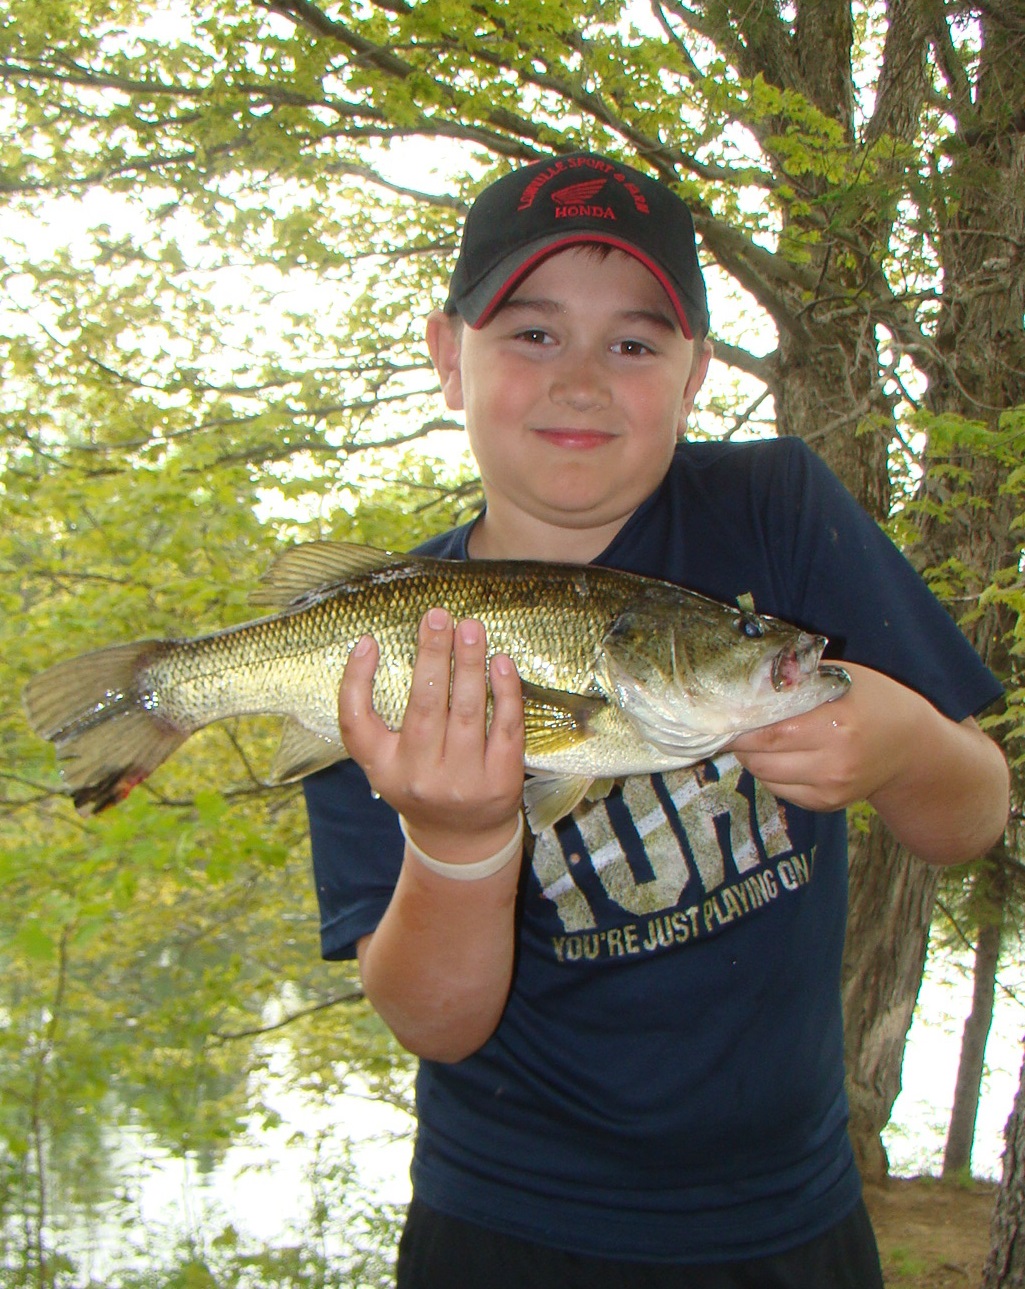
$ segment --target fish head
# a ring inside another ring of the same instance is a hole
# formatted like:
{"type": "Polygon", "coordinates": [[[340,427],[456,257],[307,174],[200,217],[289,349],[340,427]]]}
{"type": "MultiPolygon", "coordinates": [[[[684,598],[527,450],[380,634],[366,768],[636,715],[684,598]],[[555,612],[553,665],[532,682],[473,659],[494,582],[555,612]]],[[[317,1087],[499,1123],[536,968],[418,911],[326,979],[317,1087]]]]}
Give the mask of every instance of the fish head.
{"type": "Polygon", "coordinates": [[[696,759],[707,756],[741,733],[804,712],[844,693],[850,680],[844,671],[820,662],[827,639],[771,617],[680,591],[673,595],[654,596],[627,609],[612,624],[603,641],[604,659],[615,699],[643,737],[664,752],[696,759]]]}

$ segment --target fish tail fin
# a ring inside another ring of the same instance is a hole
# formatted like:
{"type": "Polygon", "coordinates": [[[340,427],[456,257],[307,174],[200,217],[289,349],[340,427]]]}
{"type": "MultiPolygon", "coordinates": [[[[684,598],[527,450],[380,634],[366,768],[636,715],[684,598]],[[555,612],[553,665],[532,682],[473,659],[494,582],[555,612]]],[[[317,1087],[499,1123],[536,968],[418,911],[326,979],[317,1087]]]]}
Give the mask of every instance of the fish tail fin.
{"type": "Polygon", "coordinates": [[[79,814],[93,815],[125,798],[135,785],[145,780],[194,730],[177,727],[159,714],[159,695],[139,682],[144,669],[170,647],[170,642],[148,640],[105,648],[63,661],[32,678],[22,694],[29,722],[35,732],[55,745],[60,769],[79,814]]]}

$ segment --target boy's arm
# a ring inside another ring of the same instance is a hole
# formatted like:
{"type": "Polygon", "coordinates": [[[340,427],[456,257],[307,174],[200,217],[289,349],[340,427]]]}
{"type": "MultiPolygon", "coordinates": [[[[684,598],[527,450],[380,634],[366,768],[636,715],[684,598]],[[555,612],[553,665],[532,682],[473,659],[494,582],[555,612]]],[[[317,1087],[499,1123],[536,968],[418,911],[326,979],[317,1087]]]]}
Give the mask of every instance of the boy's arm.
{"type": "Polygon", "coordinates": [[[1000,838],[1007,820],[1009,777],[1002,751],[971,719],[958,723],[946,718],[923,696],[874,670],[845,663],[853,682],[846,696],[797,717],[742,736],[730,746],[743,765],[779,797],[811,810],[835,810],[865,799],[875,808],[899,840],[921,858],[935,864],[952,864],[978,857],[1000,838]]]}
{"type": "MultiPolygon", "coordinates": [[[[410,839],[431,857],[454,865],[477,862],[496,853],[516,834],[523,782],[523,709],[518,676],[510,659],[498,654],[490,665],[493,716],[486,732],[487,692],[486,642],[482,625],[472,621],[455,624],[444,610],[431,610],[421,623],[418,653],[402,730],[391,732],[372,709],[372,683],[378,660],[377,646],[368,637],[353,650],[339,692],[339,720],[346,747],[365,771],[373,789],[404,816],[410,839]]],[[[368,998],[402,1044],[422,1058],[455,1061],[478,1049],[496,1028],[508,995],[514,958],[514,920],[520,865],[515,859],[498,872],[479,880],[456,880],[428,869],[407,846],[399,879],[381,923],[358,947],[363,986],[368,998]]]]}

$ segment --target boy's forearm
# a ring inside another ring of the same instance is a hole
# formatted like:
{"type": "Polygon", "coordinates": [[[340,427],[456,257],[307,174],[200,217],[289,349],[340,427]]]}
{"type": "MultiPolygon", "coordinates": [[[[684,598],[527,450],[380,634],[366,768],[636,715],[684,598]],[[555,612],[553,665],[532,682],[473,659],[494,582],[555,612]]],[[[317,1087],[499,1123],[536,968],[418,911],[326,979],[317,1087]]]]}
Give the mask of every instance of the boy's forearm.
{"type": "Polygon", "coordinates": [[[408,852],[390,905],[376,931],[359,944],[359,958],[365,994],[401,1044],[419,1057],[446,1062],[457,1061],[479,1049],[494,1032],[505,1006],[511,982],[514,952],[514,923],[519,867],[515,862],[486,879],[462,883],[428,871],[408,852]]]}
{"type": "Polygon", "coordinates": [[[913,751],[906,772],[868,798],[898,839],[919,857],[933,864],[952,865],[979,857],[999,840],[1006,824],[1009,805],[1009,774],[1005,759],[997,745],[980,730],[974,719],[956,724],[934,711],[934,717],[918,730],[913,751]]]}

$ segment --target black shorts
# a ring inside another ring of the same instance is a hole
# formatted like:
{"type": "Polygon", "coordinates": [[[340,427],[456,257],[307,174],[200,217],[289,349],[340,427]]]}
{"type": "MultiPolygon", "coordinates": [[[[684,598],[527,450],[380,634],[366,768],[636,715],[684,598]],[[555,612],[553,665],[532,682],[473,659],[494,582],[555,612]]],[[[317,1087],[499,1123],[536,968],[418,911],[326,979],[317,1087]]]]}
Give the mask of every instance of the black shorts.
{"type": "Polygon", "coordinates": [[[694,1265],[624,1262],[570,1253],[509,1236],[437,1212],[413,1198],[400,1244],[396,1289],[884,1289],[875,1237],[863,1202],[833,1228],[805,1244],[779,1255],[734,1262],[694,1265]]]}

